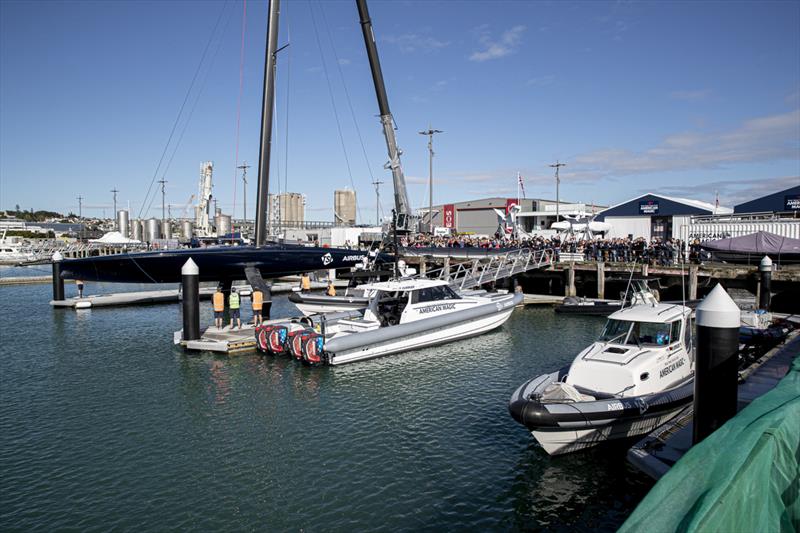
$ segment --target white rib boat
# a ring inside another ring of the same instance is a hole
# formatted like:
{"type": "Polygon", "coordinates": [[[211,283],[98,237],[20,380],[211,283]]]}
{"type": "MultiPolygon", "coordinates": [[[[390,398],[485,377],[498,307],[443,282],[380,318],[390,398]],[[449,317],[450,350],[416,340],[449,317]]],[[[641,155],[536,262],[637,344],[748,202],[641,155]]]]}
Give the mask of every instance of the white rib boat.
{"type": "Polygon", "coordinates": [[[570,366],[529,380],[515,391],[509,403],[509,412],[515,420],[529,429],[540,444],[551,455],[566,453],[592,446],[604,441],[646,434],[673,417],[693,399],[694,359],[692,351],[691,309],[681,305],[649,303],[626,308],[611,314],[599,339],[578,354],[570,366]]]}
{"type": "Polygon", "coordinates": [[[367,309],[342,315],[315,315],[282,323],[265,325],[255,330],[259,350],[273,354],[288,353],[309,363],[337,365],[450,342],[478,335],[496,328],[507,321],[516,305],[522,301],[522,293],[461,296],[453,291],[445,280],[414,279],[374,283],[362,287],[371,294],[367,309]]]}

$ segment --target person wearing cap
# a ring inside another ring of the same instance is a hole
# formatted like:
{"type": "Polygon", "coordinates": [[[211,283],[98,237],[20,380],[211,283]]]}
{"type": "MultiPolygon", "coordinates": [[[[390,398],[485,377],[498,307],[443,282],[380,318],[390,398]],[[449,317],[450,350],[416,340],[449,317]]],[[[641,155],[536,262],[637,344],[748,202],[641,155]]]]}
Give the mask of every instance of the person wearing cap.
{"type": "Polygon", "coordinates": [[[230,320],[230,328],[232,331],[234,324],[235,319],[237,323],[238,329],[241,329],[240,306],[240,297],[235,287],[231,287],[231,292],[229,298],[230,320]]]}

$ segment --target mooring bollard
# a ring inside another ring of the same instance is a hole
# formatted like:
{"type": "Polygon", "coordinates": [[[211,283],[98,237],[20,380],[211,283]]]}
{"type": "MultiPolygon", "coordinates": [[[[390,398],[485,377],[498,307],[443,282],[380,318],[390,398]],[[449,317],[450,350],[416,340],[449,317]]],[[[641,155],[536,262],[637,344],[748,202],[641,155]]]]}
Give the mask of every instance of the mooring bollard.
{"type": "Polygon", "coordinates": [[[759,269],[760,273],[760,295],[758,308],[768,312],[769,310],[771,299],[771,277],[773,264],[769,256],[764,256],[760,263],[759,269]]]}
{"type": "Polygon", "coordinates": [[[183,340],[187,341],[200,339],[199,312],[199,269],[195,262],[190,258],[183,266],[181,270],[182,280],[182,288],[183,340]]]}
{"type": "Polygon", "coordinates": [[[52,257],[52,278],[53,300],[57,301],[61,301],[65,299],[64,290],[64,283],[61,274],[61,262],[64,258],[60,252],[55,252],[52,257]]]}
{"type": "Polygon", "coordinates": [[[696,365],[695,370],[693,444],[697,444],[735,415],[737,406],[738,366],[738,347],[739,329],[741,321],[740,310],[719,283],[698,306],[696,311],[697,339],[696,365]]]}

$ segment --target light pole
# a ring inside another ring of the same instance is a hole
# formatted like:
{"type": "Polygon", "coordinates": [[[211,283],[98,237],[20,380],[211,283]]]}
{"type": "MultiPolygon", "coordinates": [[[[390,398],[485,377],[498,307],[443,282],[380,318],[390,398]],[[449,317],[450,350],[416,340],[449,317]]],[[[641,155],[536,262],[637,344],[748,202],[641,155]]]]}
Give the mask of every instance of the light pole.
{"type": "Polygon", "coordinates": [[[113,204],[114,208],[113,211],[114,225],[115,229],[119,230],[119,227],[117,227],[117,213],[116,204],[117,194],[119,191],[115,188],[109,191],[113,193],[113,204]]]}
{"type": "Polygon", "coordinates": [[[79,202],[79,219],[82,219],[82,202],[83,198],[82,196],[78,196],[77,198],[79,202]]]}
{"type": "Polygon", "coordinates": [[[557,163],[549,165],[551,168],[555,168],[555,174],[557,187],[556,194],[556,222],[559,222],[560,212],[559,186],[560,183],[559,172],[560,167],[566,166],[566,164],[560,163],[557,159],[557,163]]]}
{"type": "Polygon", "coordinates": [[[380,226],[380,197],[379,186],[385,182],[375,180],[377,181],[372,182],[375,187],[376,195],[376,226],[380,226]]]}
{"type": "Polygon", "coordinates": [[[439,133],[443,133],[443,130],[433,130],[429,124],[429,129],[425,131],[420,131],[419,134],[428,136],[429,164],[429,232],[433,234],[433,214],[432,210],[433,196],[433,166],[432,166],[434,154],[432,143],[433,135],[439,133]]]}
{"type": "Polygon", "coordinates": [[[243,170],[242,180],[243,182],[243,213],[244,223],[247,224],[246,207],[247,203],[246,198],[246,194],[247,176],[246,178],[247,169],[251,167],[244,162],[244,163],[236,168],[243,170]]]}
{"type": "Polygon", "coordinates": [[[164,228],[165,226],[165,185],[167,180],[162,179],[157,182],[161,184],[162,200],[162,212],[161,227],[161,231],[162,235],[165,234],[164,228]]]}

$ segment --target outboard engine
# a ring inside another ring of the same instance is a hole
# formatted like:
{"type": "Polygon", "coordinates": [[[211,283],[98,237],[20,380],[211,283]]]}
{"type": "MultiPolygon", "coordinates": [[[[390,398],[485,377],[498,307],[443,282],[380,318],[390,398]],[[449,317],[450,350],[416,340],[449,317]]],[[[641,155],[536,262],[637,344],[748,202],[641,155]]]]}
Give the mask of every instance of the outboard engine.
{"type": "Polygon", "coordinates": [[[286,352],[286,343],[288,335],[288,329],[286,325],[278,324],[265,326],[266,334],[266,340],[267,352],[278,355],[282,354],[286,352]]]}
{"type": "MultiPolygon", "coordinates": [[[[279,326],[275,324],[262,324],[257,326],[255,330],[256,340],[256,347],[260,352],[269,353],[273,353],[270,347],[270,336],[275,330],[279,326]]],[[[277,344],[280,338],[280,334],[279,333],[275,342],[277,344]]]]}
{"type": "Polygon", "coordinates": [[[303,355],[302,344],[302,334],[308,330],[304,328],[299,328],[290,332],[287,340],[288,350],[293,357],[298,360],[302,360],[303,355]]]}
{"type": "Polygon", "coordinates": [[[321,334],[313,330],[305,330],[300,334],[301,341],[303,361],[309,364],[316,365],[321,364],[323,360],[324,336],[321,334]]]}

